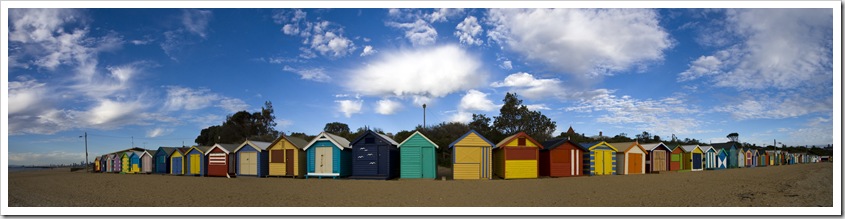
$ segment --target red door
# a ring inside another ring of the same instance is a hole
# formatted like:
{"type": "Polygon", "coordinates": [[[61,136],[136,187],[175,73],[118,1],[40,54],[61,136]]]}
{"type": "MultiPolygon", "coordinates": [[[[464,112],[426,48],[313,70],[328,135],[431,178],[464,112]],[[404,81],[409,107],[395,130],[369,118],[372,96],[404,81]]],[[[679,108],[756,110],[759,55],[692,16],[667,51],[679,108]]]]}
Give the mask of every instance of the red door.
{"type": "Polygon", "coordinates": [[[288,149],[286,150],[285,151],[285,157],[286,175],[289,176],[293,176],[294,170],[294,150],[292,149],[288,149]]]}

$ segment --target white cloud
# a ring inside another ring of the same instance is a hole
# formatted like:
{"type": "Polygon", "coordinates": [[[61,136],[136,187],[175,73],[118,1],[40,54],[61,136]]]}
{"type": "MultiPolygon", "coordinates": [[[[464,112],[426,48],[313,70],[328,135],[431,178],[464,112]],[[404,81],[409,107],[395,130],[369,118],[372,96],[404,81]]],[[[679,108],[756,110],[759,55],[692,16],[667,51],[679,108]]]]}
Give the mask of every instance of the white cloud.
{"type": "Polygon", "coordinates": [[[369,45],[368,45],[364,47],[362,53],[361,52],[360,56],[366,56],[371,55],[377,52],[377,50],[373,49],[373,47],[369,45]]]}
{"type": "Polygon", "coordinates": [[[477,18],[473,16],[469,16],[464,19],[464,21],[460,23],[456,26],[456,30],[453,34],[458,37],[461,43],[465,43],[469,45],[482,45],[482,40],[476,37],[483,31],[482,28],[478,23],[477,18]]]}
{"type": "Polygon", "coordinates": [[[379,59],[360,68],[352,71],[345,85],[352,91],[366,95],[383,96],[410,96],[417,95],[431,97],[441,97],[460,90],[470,89],[482,84],[486,79],[486,74],[481,72],[481,63],[477,57],[468,54],[458,46],[452,45],[447,45],[434,48],[430,48],[411,51],[387,52],[380,52],[379,59]]]}
{"type": "Polygon", "coordinates": [[[502,69],[509,70],[513,69],[512,62],[509,60],[504,60],[500,66],[502,69]]]}
{"type": "Polygon", "coordinates": [[[549,98],[553,98],[561,100],[581,100],[590,99],[596,96],[605,94],[607,90],[602,89],[579,91],[571,86],[565,86],[559,79],[544,79],[536,78],[531,74],[523,72],[520,72],[509,75],[501,82],[497,81],[490,84],[491,87],[506,87],[511,89],[509,91],[529,99],[536,100],[541,100],[549,98]]]}
{"type": "Polygon", "coordinates": [[[95,106],[87,112],[82,114],[89,124],[104,127],[115,127],[123,124],[130,123],[137,119],[137,114],[133,114],[133,113],[142,111],[145,106],[141,103],[136,101],[130,102],[121,102],[109,100],[102,100],[99,104],[95,106]]]}
{"type": "Polygon", "coordinates": [[[302,53],[300,57],[307,59],[316,57],[315,51],[319,52],[321,55],[329,57],[342,57],[352,53],[356,48],[353,42],[348,38],[343,35],[344,31],[343,26],[324,20],[308,21],[306,12],[298,9],[294,10],[284,10],[273,15],[274,23],[283,24],[282,31],[285,35],[298,36],[303,38],[302,44],[309,47],[301,47],[302,53]]]}
{"type": "Polygon", "coordinates": [[[324,69],[322,68],[299,69],[294,68],[286,65],[283,68],[284,71],[292,72],[300,75],[302,80],[309,80],[319,82],[329,82],[332,78],[326,74],[324,69]]]}
{"type": "Polygon", "coordinates": [[[722,66],[720,59],[714,56],[701,56],[696,60],[691,63],[689,69],[679,74],[678,80],[679,82],[693,80],[700,77],[719,74],[722,66]]]}
{"type": "Polygon", "coordinates": [[[8,96],[9,105],[8,112],[9,116],[13,116],[39,106],[42,104],[49,91],[45,83],[40,83],[33,79],[22,81],[9,81],[8,96]]]}
{"type": "Polygon", "coordinates": [[[353,114],[360,113],[362,109],[363,101],[363,100],[358,99],[360,100],[337,100],[334,102],[338,103],[338,111],[344,114],[345,117],[350,118],[353,114]]]}
{"type": "Polygon", "coordinates": [[[657,100],[647,99],[646,100],[636,99],[626,95],[621,97],[615,96],[613,91],[602,90],[601,94],[595,96],[589,99],[580,100],[576,106],[563,108],[568,111],[598,115],[597,122],[619,125],[630,125],[632,129],[647,130],[661,135],[674,134],[683,134],[694,133],[702,123],[694,118],[700,111],[695,107],[684,104],[684,100],[678,97],[669,97],[657,100]],[[599,112],[607,112],[604,114],[599,114],[599,112]]]}
{"type": "Polygon", "coordinates": [[[464,124],[471,122],[472,118],[472,114],[471,112],[459,111],[457,112],[451,116],[450,115],[449,121],[453,122],[466,123],[464,124]]]}
{"type": "Polygon", "coordinates": [[[422,15],[431,23],[438,22],[443,22],[448,21],[448,18],[455,17],[460,15],[463,13],[463,9],[447,8],[439,8],[441,9],[436,9],[431,13],[422,15]]]}
{"type": "Polygon", "coordinates": [[[153,41],[148,39],[146,40],[134,40],[128,41],[131,43],[135,45],[146,45],[152,42],[153,41]]]}
{"type": "Polygon", "coordinates": [[[193,110],[202,109],[212,105],[214,101],[218,100],[221,97],[217,94],[211,93],[209,89],[194,89],[176,86],[166,86],[167,90],[167,97],[163,109],[168,111],[189,110],[193,110]]]}
{"type": "Polygon", "coordinates": [[[83,152],[52,151],[47,152],[33,152],[13,153],[9,153],[8,157],[10,165],[39,165],[62,164],[66,164],[83,162],[85,159],[85,153],[83,152]]]}
{"type": "Polygon", "coordinates": [[[421,19],[417,19],[416,21],[407,23],[388,22],[387,25],[393,27],[403,29],[405,30],[405,37],[415,46],[422,46],[434,44],[436,41],[438,33],[430,24],[425,21],[421,19]]]}
{"type": "Polygon", "coordinates": [[[528,110],[534,111],[541,110],[550,110],[551,108],[544,104],[528,104],[525,106],[529,109],[528,110]]]}
{"type": "Polygon", "coordinates": [[[492,101],[487,98],[487,94],[474,89],[470,89],[462,98],[458,107],[459,111],[492,111],[498,108],[500,106],[494,105],[492,101]]]}
{"type": "Polygon", "coordinates": [[[223,98],[219,103],[218,107],[224,109],[228,112],[232,113],[245,110],[250,106],[243,101],[243,100],[236,98],[230,98],[226,97],[228,98],[223,98]]]}
{"type": "Polygon", "coordinates": [[[825,98],[821,99],[812,97],[805,96],[805,92],[784,92],[774,95],[765,94],[743,95],[741,100],[733,103],[727,103],[716,107],[713,111],[729,113],[734,118],[739,120],[758,119],[776,119],[793,118],[809,114],[831,112],[833,107],[833,103],[831,98],[825,98]]]}
{"type": "Polygon", "coordinates": [[[208,10],[188,9],[183,10],[182,23],[189,32],[193,33],[202,37],[202,38],[206,38],[206,31],[209,22],[212,17],[212,12],[208,10]]]}
{"type": "MultiPolygon", "coordinates": [[[[718,33],[730,36],[726,39],[734,39],[739,42],[724,43],[726,47],[709,56],[722,62],[718,65],[713,61],[704,64],[701,58],[693,62],[688,70],[679,75],[679,81],[690,80],[700,77],[709,76],[716,86],[731,87],[740,90],[773,88],[780,90],[811,86],[830,86],[832,58],[831,48],[832,32],[831,10],[823,9],[730,9],[725,12],[727,19],[723,26],[713,27],[723,29],[718,33]]],[[[712,34],[709,32],[701,34],[712,34]]]]}
{"type": "Polygon", "coordinates": [[[159,137],[162,136],[167,135],[173,132],[173,129],[170,129],[158,127],[147,131],[146,136],[146,137],[151,138],[159,137]]]}
{"type": "Polygon", "coordinates": [[[388,99],[381,99],[383,100],[379,100],[376,104],[376,112],[379,114],[385,115],[389,115],[393,114],[402,108],[402,106],[399,102],[388,99]]]}
{"type": "Polygon", "coordinates": [[[527,59],[541,62],[558,71],[574,75],[585,79],[625,70],[650,62],[663,60],[664,51],[674,45],[668,34],[660,25],[657,11],[648,9],[491,9],[486,19],[493,28],[486,33],[490,39],[522,55],[527,59]]]}

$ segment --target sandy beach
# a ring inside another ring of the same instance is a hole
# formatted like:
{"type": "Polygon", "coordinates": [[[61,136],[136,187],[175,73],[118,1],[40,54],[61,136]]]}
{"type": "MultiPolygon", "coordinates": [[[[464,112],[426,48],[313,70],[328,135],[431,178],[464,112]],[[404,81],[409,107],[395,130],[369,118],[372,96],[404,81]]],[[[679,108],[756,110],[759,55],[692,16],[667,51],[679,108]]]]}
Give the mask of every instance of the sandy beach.
{"type": "Polygon", "coordinates": [[[279,207],[344,206],[436,206],[440,207],[505,206],[569,207],[592,206],[679,207],[764,206],[781,206],[828,207],[833,205],[832,162],[793,165],[693,172],[621,176],[612,176],[469,181],[439,180],[375,180],[260,178],[250,177],[230,178],[159,175],[71,172],[67,169],[36,170],[9,173],[9,206],[61,207],[66,206],[158,207],[167,206],[192,207],[220,207],[241,206],[250,207],[273,206],[279,207]]]}

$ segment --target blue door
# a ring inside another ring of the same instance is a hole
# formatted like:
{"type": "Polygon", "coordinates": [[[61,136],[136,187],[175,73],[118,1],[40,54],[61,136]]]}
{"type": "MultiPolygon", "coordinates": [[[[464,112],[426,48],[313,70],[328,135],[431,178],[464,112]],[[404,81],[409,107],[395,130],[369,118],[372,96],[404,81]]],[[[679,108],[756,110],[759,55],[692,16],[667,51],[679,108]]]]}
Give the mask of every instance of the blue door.
{"type": "Polygon", "coordinates": [[[693,153],[692,159],[692,169],[702,169],[702,163],[701,154],[695,153],[693,153]]]}
{"type": "Polygon", "coordinates": [[[716,168],[719,169],[723,169],[727,168],[727,154],[725,153],[719,153],[717,157],[716,168]]]}
{"type": "Polygon", "coordinates": [[[178,158],[173,158],[172,163],[172,167],[171,169],[173,174],[176,175],[181,175],[182,173],[182,158],[180,157],[178,158]]]}
{"type": "Polygon", "coordinates": [[[157,156],[156,159],[156,165],[155,165],[157,174],[158,173],[166,173],[166,168],[165,157],[163,156],[157,156]]]}

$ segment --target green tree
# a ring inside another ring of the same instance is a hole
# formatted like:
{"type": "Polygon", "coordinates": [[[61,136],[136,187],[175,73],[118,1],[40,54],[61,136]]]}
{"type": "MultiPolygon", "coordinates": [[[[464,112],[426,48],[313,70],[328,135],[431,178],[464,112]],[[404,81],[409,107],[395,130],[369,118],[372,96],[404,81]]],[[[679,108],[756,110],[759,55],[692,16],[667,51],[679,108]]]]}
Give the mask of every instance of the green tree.
{"type": "Polygon", "coordinates": [[[739,134],[737,133],[731,133],[726,136],[728,138],[730,142],[739,142],[738,138],[739,134]]]}
{"type": "Polygon", "coordinates": [[[521,131],[531,136],[536,140],[541,142],[551,138],[553,132],[556,128],[556,123],[538,111],[534,111],[528,110],[527,106],[523,105],[523,101],[518,98],[517,94],[507,93],[503,100],[504,104],[500,110],[500,115],[495,117],[493,124],[494,128],[498,130],[502,135],[507,136],[515,134],[521,131]]]}
{"type": "Polygon", "coordinates": [[[488,117],[484,114],[472,114],[472,121],[468,124],[470,129],[474,130],[478,132],[483,136],[494,143],[498,143],[498,141],[502,140],[505,136],[494,127],[491,124],[492,119],[488,117]]]}
{"type": "Polygon", "coordinates": [[[211,126],[202,130],[195,140],[198,145],[212,145],[218,143],[229,143],[238,144],[246,140],[267,141],[267,142],[275,140],[279,136],[279,132],[275,128],[275,117],[271,102],[267,101],[261,111],[252,113],[245,111],[240,111],[227,116],[226,120],[220,125],[211,126]]]}
{"type": "Polygon", "coordinates": [[[344,123],[337,122],[333,122],[331,123],[327,123],[324,128],[323,131],[334,134],[339,135],[344,135],[350,133],[350,129],[348,125],[344,123]]]}

